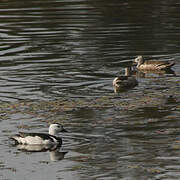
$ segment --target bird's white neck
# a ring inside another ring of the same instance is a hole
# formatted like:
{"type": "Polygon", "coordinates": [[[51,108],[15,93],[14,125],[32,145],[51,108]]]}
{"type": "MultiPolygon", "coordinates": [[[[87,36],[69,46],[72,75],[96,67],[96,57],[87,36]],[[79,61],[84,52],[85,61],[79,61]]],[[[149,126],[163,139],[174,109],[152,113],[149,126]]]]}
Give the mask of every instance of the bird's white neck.
{"type": "Polygon", "coordinates": [[[55,136],[57,135],[57,133],[55,129],[51,128],[49,128],[49,134],[55,136]]]}

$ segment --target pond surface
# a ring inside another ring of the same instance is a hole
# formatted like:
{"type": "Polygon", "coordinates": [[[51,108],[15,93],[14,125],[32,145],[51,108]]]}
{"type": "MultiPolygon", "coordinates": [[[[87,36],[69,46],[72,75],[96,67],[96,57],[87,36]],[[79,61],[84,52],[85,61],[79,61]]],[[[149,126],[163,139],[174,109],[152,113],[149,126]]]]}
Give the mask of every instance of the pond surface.
{"type": "Polygon", "coordinates": [[[33,0],[27,1],[5,0],[0,3],[0,36],[1,40],[0,51],[0,124],[1,129],[0,146],[0,179],[5,180],[58,179],[69,180],[87,180],[91,179],[105,180],[164,179],[180,179],[180,173],[180,64],[180,2],[176,0],[172,1],[164,0],[136,1],[126,0],[122,2],[117,0],[106,1],[88,0],[33,0]],[[29,131],[48,132],[48,123],[58,122],[63,124],[69,132],[62,134],[63,146],[56,151],[36,152],[25,151],[22,147],[14,147],[8,138],[19,131],[29,131]],[[158,60],[168,60],[176,63],[171,74],[157,73],[152,72],[134,75],[140,84],[132,89],[116,94],[113,89],[112,81],[119,74],[124,74],[125,67],[131,66],[133,60],[139,55],[158,60]]]}

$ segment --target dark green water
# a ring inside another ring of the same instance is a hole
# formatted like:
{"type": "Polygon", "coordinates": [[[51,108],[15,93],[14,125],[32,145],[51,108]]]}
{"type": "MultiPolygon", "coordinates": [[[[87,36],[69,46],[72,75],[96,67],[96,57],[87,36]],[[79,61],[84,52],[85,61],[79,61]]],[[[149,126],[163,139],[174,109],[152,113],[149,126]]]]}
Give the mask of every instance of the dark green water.
{"type": "Polygon", "coordinates": [[[125,180],[164,179],[180,179],[180,174],[180,127],[180,54],[179,50],[180,44],[180,2],[176,0],[172,1],[166,0],[135,1],[127,0],[123,1],[117,0],[106,1],[84,0],[51,0],[25,1],[5,0],[0,3],[0,36],[1,40],[0,49],[0,122],[1,131],[0,146],[1,150],[0,157],[0,178],[4,180],[58,179],[69,180],[115,180],[120,179],[125,180]],[[8,137],[20,130],[46,132],[48,123],[54,121],[61,122],[66,126],[70,133],[62,135],[64,143],[60,152],[68,151],[63,160],[60,154],[56,154],[61,160],[53,161],[53,152],[42,152],[34,153],[21,151],[10,145],[8,137]],[[125,69],[138,55],[156,59],[171,60],[176,63],[173,69],[176,74],[157,74],[151,73],[138,76],[139,86],[116,95],[113,90],[112,82],[118,73],[123,74],[125,69]],[[46,104],[55,101],[61,101],[64,108],[55,109],[42,106],[37,108],[28,105],[24,107],[21,103],[28,102],[34,104],[41,104],[42,100],[46,104]],[[74,105],[68,104],[75,101],[74,105]]]}

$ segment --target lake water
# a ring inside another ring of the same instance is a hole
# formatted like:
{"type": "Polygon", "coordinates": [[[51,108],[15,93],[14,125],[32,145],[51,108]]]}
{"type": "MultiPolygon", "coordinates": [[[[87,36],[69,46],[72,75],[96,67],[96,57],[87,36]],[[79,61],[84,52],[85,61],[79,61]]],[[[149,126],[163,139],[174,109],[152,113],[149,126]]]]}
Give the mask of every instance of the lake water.
{"type": "Polygon", "coordinates": [[[0,49],[0,123],[1,130],[0,145],[0,176],[2,180],[60,179],[67,180],[115,180],[119,179],[126,180],[154,179],[158,180],[180,179],[180,64],[180,2],[176,0],[172,1],[166,0],[133,1],[129,0],[122,1],[118,0],[105,1],[91,0],[51,0],[9,1],[3,0],[0,4],[0,36],[1,40],[0,49]],[[30,131],[47,132],[48,124],[53,122],[62,123],[69,132],[62,134],[63,146],[57,151],[35,152],[26,151],[21,147],[13,147],[8,138],[19,131],[30,131]],[[124,68],[130,66],[133,61],[139,55],[158,60],[168,60],[177,63],[173,67],[174,74],[154,73],[146,73],[142,75],[135,75],[139,83],[135,88],[118,94],[114,93],[112,81],[119,74],[124,74],[124,68]]]}

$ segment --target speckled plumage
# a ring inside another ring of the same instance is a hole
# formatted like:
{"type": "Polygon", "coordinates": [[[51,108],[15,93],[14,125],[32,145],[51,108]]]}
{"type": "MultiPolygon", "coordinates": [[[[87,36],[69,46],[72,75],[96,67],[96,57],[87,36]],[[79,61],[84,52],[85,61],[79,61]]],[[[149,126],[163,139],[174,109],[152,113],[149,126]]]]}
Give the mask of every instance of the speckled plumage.
{"type": "Polygon", "coordinates": [[[123,88],[121,89],[125,88],[128,88],[133,87],[139,84],[138,83],[138,82],[135,77],[121,76],[117,77],[113,80],[113,86],[115,86],[117,88],[123,88]]]}
{"type": "Polygon", "coordinates": [[[165,61],[149,60],[144,60],[142,56],[138,56],[134,61],[135,61],[136,64],[137,62],[137,69],[142,70],[166,70],[171,68],[175,63],[173,62],[165,61]]]}
{"type": "Polygon", "coordinates": [[[123,75],[116,77],[113,81],[113,85],[115,93],[116,92],[120,92],[134,87],[138,85],[138,82],[135,77],[131,76],[131,68],[129,67],[127,68],[125,68],[125,75],[123,75]]]}

